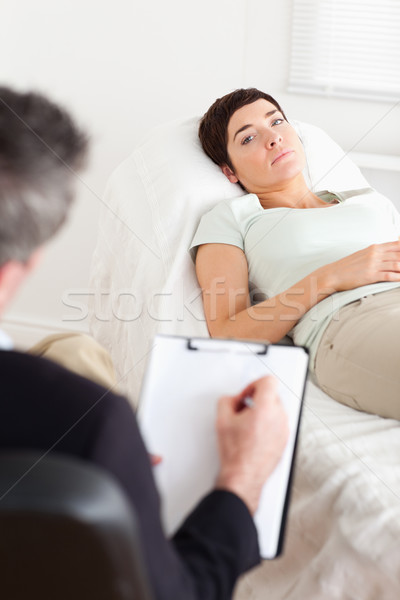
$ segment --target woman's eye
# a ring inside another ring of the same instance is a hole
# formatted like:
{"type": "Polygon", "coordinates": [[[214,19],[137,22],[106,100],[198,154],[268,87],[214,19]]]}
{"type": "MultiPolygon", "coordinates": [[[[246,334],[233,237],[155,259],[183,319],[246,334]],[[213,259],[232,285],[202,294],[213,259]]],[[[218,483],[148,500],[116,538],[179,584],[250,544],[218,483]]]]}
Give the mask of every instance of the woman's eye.
{"type": "Polygon", "coordinates": [[[277,125],[275,124],[280,124],[284,122],[284,119],[280,118],[277,119],[276,119],[272,122],[272,126],[277,125]]]}
{"type": "Polygon", "coordinates": [[[248,143],[252,141],[253,138],[254,140],[254,135],[251,135],[247,136],[243,139],[241,143],[242,143],[242,145],[248,144],[248,143]]]}

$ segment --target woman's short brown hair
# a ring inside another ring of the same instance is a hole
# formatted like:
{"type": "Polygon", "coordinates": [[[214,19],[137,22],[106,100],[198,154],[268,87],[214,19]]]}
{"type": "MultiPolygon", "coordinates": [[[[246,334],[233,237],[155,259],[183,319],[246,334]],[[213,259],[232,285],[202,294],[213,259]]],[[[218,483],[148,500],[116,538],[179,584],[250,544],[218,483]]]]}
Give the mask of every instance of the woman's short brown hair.
{"type": "Polygon", "coordinates": [[[234,91],[216,100],[201,119],[199,127],[199,137],[204,151],[218,166],[227,165],[233,170],[233,168],[227,150],[227,146],[228,138],[227,134],[228,124],[231,117],[237,110],[260,99],[264,99],[271,103],[282,113],[283,117],[287,120],[285,115],[278,102],[271,96],[255,88],[242,89],[241,88],[234,91]]]}

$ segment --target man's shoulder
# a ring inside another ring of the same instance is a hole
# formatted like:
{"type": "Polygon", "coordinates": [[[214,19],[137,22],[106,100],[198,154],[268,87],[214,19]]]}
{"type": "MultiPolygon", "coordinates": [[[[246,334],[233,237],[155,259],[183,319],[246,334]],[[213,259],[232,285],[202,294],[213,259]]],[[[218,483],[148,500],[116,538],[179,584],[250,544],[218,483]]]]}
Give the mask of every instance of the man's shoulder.
{"type": "Polygon", "coordinates": [[[46,449],[56,447],[57,451],[69,453],[84,457],[91,446],[103,430],[119,431],[121,424],[128,423],[131,429],[134,422],[132,408],[125,398],[44,358],[13,351],[0,351],[0,388],[1,392],[0,413],[0,448],[27,448],[46,449]]]}
{"type": "Polygon", "coordinates": [[[77,392],[81,395],[107,393],[106,389],[94,382],[70,371],[58,364],[45,358],[18,351],[0,351],[0,373],[1,389],[5,392],[12,389],[14,394],[19,391],[23,393],[30,392],[34,395],[52,393],[73,394],[77,392]]]}
{"type": "Polygon", "coordinates": [[[60,365],[47,359],[24,352],[15,350],[0,351],[0,368],[1,376],[3,380],[9,377],[14,377],[18,374],[20,380],[29,379],[41,381],[44,376],[73,382],[78,377],[60,365]]]}

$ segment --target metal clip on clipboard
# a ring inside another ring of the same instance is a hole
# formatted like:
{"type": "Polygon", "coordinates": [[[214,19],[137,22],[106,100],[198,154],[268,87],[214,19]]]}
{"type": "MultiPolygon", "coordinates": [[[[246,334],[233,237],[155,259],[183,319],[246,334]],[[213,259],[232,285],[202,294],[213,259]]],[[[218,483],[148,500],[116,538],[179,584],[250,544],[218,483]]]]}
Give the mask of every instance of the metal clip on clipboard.
{"type": "Polygon", "coordinates": [[[189,338],[187,342],[187,349],[197,351],[219,352],[241,354],[249,354],[266,355],[268,351],[268,345],[263,343],[241,340],[201,338],[189,338]]]}

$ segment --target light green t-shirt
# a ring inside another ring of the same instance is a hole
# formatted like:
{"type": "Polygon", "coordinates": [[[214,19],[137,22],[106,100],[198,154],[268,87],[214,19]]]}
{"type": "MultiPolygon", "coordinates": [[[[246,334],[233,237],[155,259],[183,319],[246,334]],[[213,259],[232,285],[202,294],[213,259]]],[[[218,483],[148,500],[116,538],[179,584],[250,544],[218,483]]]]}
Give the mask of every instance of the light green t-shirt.
{"type": "MultiPolygon", "coordinates": [[[[261,293],[261,298],[271,298],[281,293],[321,266],[338,260],[372,244],[398,240],[400,233],[400,215],[388,199],[371,188],[343,193],[337,192],[318,192],[319,197],[326,201],[336,198],[340,203],[321,208],[299,209],[285,207],[263,209],[256,194],[251,194],[219,203],[203,216],[191,244],[192,249],[204,243],[221,243],[234,245],[242,249],[246,255],[249,271],[249,289],[261,293]]],[[[310,365],[313,369],[316,351],[322,335],[330,320],[340,307],[364,296],[399,287],[400,283],[382,282],[332,294],[311,308],[297,323],[289,333],[295,344],[306,346],[310,353],[310,365]]],[[[290,301],[296,302],[295,294],[290,301]]]]}

